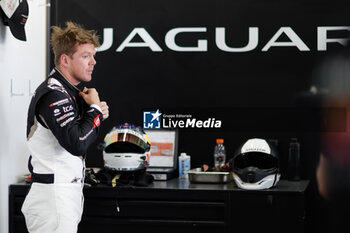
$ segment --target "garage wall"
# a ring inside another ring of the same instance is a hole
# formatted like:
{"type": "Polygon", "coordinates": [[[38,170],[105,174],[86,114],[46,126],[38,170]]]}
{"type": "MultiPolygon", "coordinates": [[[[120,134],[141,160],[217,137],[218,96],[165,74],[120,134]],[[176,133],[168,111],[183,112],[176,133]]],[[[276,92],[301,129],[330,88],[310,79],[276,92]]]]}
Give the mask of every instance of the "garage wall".
{"type": "Polygon", "coordinates": [[[63,26],[65,21],[73,21],[82,24],[87,28],[97,30],[103,43],[96,56],[97,64],[94,70],[93,80],[86,87],[94,87],[99,91],[101,99],[106,100],[110,107],[110,116],[102,125],[99,137],[95,145],[91,146],[87,156],[87,167],[103,167],[103,159],[97,145],[113,126],[126,122],[141,126],[145,123],[143,117],[145,112],[159,110],[162,114],[162,129],[171,122],[189,119],[201,120],[218,119],[222,121],[222,128],[179,128],[179,152],[186,152],[191,155],[191,167],[198,167],[204,164],[213,165],[213,150],[216,138],[224,138],[227,150],[228,158],[232,157],[239,145],[249,138],[258,137],[278,140],[282,178],[286,179],[289,140],[296,136],[301,144],[301,178],[310,180],[310,215],[307,219],[309,232],[323,232],[328,226],[328,212],[317,192],[315,174],[319,156],[317,115],[295,108],[297,98],[302,97],[312,84],[313,70],[322,59],[331,53],[344,48],[342,41],[350,37],[350,18],[346,8],[347,0],[313,0],[307,1],[279,0],[262,1],[230,0],[178,0],[174,1],[154,0],[118,0],[114,1],[100,0],[98,4],[93,0],[52,0],[51,24],[63,26]],[[178,117],[176,115],[190,115],[190,117],[178,117]]]}
{"type": "Polygon", "coordinates": [[[350,19],[344,9],[345,0],[327,1],[268,1],[224,0],[220,1],[202,0],[179,0],[175,1],[153,0],[121,0],[115,1],[101,0],[98,5],[95,0],[52,0],[51,15],[52,24],[63,26],[65,21],[73,21],[82,24],[87,28],[96,30],[103,43],[96,56],[97,64],[94,70],[93,80],[85,86],[96,88],[99,92],[101,99],[106,100],[110,107],[110,118],[104,122],[97,143],[90,147],[87,158],[87,166],[103,166],[103,159],[97,146],[112,127],[126,122],[143,126],[143,112],[159,110],[162,114],[162,128],[168,127],[171,122],[196,119],[204,121],[212,119],[221,120],[222,126],[218,128],[210,127],[179,128],[179,152],[185,151],[191,155],[192,167],[213,163],[213,150],[216,138],[224,137],[229,157],[233,156],[239,145],[249,138],[258,137],[279,140],[282,167],[287,165],[288,153],[288,144],[291,137],[298,137],[302,146],[302,156],[304,167],[303,178],[311,178],[305,173],[314,171],[309,162],[316,163],[314,156],[318,157],[314,141],[316,129],[310,126],[317,124],[312,114],[307,117],[305,112],[300,112],[294,109],[296,96],[310,88],[313,69],[318,62],[331,52],[344,48],[342,42],[350,36],[350,19]],[[189,115],[192,117],[168,117],[178,115],[189,115]]]}
{"type": "Polygon", "coordinates": [[[3,25],[2,19],[0,19],[0,120],[1,124],[0,143],[0,233],[4,233],[8,232],[8,188],[9,184],[14,183],[21,179],[25,173],[28,173],[27,166],[27,161],[29,153],[26,147],[26,127],[27,109],[30,101],[31,95],[37,85],[45,78],[46,68],[46,0],[28,0],[29,8],[29,17],[26,26],[26,31],[27,41],[25,42],[15,39],[8,28],[3,25]]]}

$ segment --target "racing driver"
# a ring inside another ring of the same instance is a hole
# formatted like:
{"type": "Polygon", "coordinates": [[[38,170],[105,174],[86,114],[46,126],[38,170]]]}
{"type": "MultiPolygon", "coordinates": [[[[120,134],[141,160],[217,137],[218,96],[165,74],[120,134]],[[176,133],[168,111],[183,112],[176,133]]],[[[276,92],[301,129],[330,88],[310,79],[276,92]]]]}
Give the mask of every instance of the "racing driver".
{"type": "Polygon", "coordinates": [[[28,165],[32,179],[32,185],[22,207],[25,218],[27,228],[30,233],[76,233],[81,218],[83,207],[83,196],[82,189],[84,181],[85,165],[85,155],[89,146],[96,140],[101,122],[108,117],[109,112],[107,102],[101,102],[97,91],[93,88],[80,91],[77,86],[80,82],[90,82],[96,61],[94,57],[96,53],[95,48],[99,46],[99,40],[94,31],[88,30],[77,24],[68,21],[65,28],[54,26],[51,38],[51,42],[55,58],[55,67],[47,78],[37,89],[30,103],[27,122],[27,142],[31,156],[30,155],[28,165]]]}

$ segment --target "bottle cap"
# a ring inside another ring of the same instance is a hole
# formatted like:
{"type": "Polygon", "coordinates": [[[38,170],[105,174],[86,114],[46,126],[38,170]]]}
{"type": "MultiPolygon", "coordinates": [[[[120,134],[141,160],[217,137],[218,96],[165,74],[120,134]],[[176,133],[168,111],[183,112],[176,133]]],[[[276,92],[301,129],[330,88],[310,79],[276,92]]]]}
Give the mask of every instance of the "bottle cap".
{"type": "Polygon", "coordinates": [[[224,143],[224,139],[216,139],[216,143],[219,144],[223,144],[224,143]]]}
{"type": "Polygon", "coordinates": [[[180,157],[186,157],[188,155],[184,152],[183,151],[180,155],[180,157]]]}

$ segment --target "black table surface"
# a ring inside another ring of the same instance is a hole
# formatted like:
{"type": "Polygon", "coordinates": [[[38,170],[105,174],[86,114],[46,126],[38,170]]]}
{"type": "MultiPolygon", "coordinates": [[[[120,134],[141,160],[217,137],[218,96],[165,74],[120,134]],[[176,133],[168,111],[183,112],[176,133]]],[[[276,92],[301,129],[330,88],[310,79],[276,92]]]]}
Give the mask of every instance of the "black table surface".
{"type": "Polygon", "coordinates": [[[163,181],[157,181],[152,184],[148,186],[148,188],[165,189],[179,189],[192,190],[190,189],[197,190],[215,190],[226,191],[224,190],[230,191],[241,192],[239,191],[248,192],[272,192],[270,193],[277,192],[288,192],[286,193],[292,192],[303,193],[308,188],[309,180],[292,181],[286,180],[280,180],[274,188],[267,189],[263,190],[244,190],[237,187],[233,181],[227,183],[219,184],[194,183],[192,183],[187,179],[182,179],[178,178],[174,179],[165,182],[163,181]]]}
{"type": "MultiPolygon", "coordinates": [[[[301,194],[305,192],[310,182],[309,180],[290,181],[283,179],[279,181],[275,187],[269,189],[261,190],[244,190],[237,187],[235,183],[231,181],[227,183],[218,184],[194,183],[185,178],[176,178],[166,181],[155,181],[151,184],[147,186],[117,186],[117,189],[154,189],[163,190],[161,189],[170,190],[188,190],[214,191],[243,192],[248,192],[257,194],[261,193],[262,194],[286,194],[299,193],[301,194]]],[[[99,185],[90,187],[86,186],[84,191],[92,191],[96,189],[112,189],[112,187],[105,185],[99,185]]],[[[24,190],[28,189],[29,184],[22,182],[23,183],[12,184],[11,186],[24,190]]]]}

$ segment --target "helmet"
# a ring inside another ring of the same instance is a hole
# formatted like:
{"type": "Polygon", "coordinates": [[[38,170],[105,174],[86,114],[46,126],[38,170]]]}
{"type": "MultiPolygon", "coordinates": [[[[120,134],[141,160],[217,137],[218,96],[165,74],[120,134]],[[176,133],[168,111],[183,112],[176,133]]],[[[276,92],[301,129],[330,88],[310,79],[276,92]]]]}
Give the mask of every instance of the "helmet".
{"type": "Polygon", "coordinates": [[[273,145],[265,140],[257,138],[253,138],[245,142],[239,149],[232,159],[232,163],[233,177],[236,184],[239,188],[251,190],[257,190],[270,188],[276,185],[280,178],[279,169],[279,158],[276,150],[273,145]]]}
{"type": "Polygon", "coordinates": [[[129,172],[141,170],[145,169],[148,165],[150,158],[150,154],[151,144],[147,135],[141,128],[125,123],[124,125],[119,126],[115,127],[105,136],[104,141],[104,147],[103,154],[105,165],[105,167],[116,171],[124,171],[129,172]]]}

